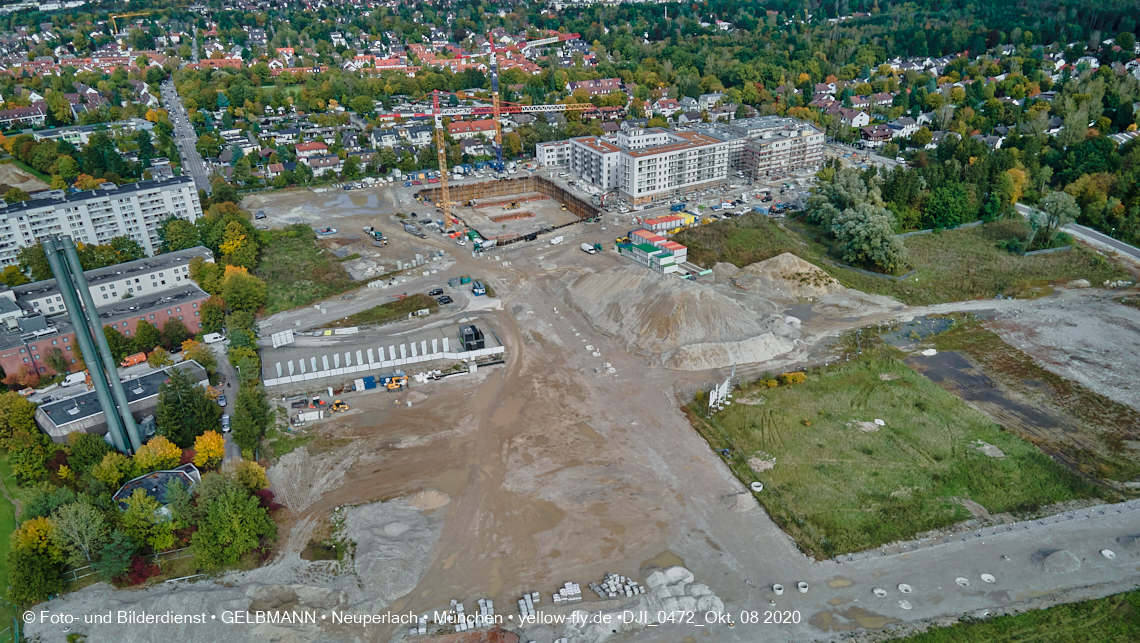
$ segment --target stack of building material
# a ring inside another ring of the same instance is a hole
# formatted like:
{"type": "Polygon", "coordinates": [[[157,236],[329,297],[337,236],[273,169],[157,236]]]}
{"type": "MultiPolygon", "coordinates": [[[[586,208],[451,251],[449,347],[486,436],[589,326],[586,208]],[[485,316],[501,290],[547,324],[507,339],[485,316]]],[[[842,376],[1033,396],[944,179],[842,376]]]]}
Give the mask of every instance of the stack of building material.
{"type": "Polygon", "coordinates": [[[452,599],[451,602],[453,610],[455,614],[455,632],[463,632],[469,630],[470,626],[464,613],[464,607],[462,603],[452,599]]]}
{"type": "Polygon", "coordinates": [[[552,596],[555,603],[566,602],[581,601],[582,599],[580,586],[576,583],[568,582],[552,596]]]}
{"type": "Polygon", "coordinates": [[[493,599],[478,599],[479,609],[479,614],[476,616],[473,627],[487,627],[495,624],[493,599]]]}
{"type": "Polygon", "coordinates": [[[534,593],[524,594],[523,596],[518,602],[520,614],[523,618],[532,618],[535,616],[534,605],[540,602],[540,597],[539,592],[532,592],[534,593]]]}
{"type": "Polygon", "coordinates": [[[590,587],[600,598],[614,598],[622,596],[629,597],[639,594],[645,593],[645,588],[629,578],[615,574],[607,573],[601,583],[591,583],[590,587]]]}

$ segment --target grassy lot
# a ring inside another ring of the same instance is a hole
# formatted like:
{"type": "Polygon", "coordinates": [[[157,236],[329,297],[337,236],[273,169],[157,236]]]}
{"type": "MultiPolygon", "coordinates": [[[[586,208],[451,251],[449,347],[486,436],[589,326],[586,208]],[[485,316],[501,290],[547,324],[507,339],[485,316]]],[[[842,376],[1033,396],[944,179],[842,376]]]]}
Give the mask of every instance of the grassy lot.
{"type": "Polygon", "coordinates": [[[266,281],[268,293],[265,309],[266,315],[309,304],[352,289],[356,286],[337,258],[319,245],[314,231],[305,225],[298,224],[279,230],[264,231],[262,256],[255,274],[266,281]]]}
{"type": "Polygon", "coordinates": [[[1129,406],[1116,402],[1081,385],[1047,370],[1036,363],[1030,356],[1006,343],[997,335],[976,321],[965,321],[931,338],[938,350],[963,352],[982,366],[987,374],[1006,388],[1017,393],[1032,405],[1044,409],[1056,409],[1070,418],[1073,424],[1085,430],[1076,435],[1069,431],[1054,432],[1054,439],[1038,443],[1048,450],[1061,452],[1072,458],[1083,473],[1094,477],[1122,481],[1135,480],[1140,474],[1140,460],[1125,444],[1125,440],[1135,440],[1135,428],[1140,426],[1140,413],[1129,406]]]}
{"type": "Polygon", "coordinates": [[[402,319],[406,319],[409,313],[423,309],[429,309],[434,313],[438,308],[438,304],[434,299],[422,293],[417,293],[403,298],[365,310],[333,323],[327,325],[327,327],[346,326],[354,326],[380,323],[402,319]]]}
{"type": "MultiPolygon", "coordinates": [[[[7,588],[9,584],[7,565],[10,535],[15,531],[16,525],[15,506],[0,494],[0,588],[7,588]]],[[[9,497],[20,500],[17,490],[17,485],[6,454],[0,454],[0,477],[3,481],[9,497]]],[[[11,625],[16,610],[11,604],[4,600],[0,600],[0,629],[11,625]]],[[[0,594],[0,599],[4,597],[0,594]]]]}
{"type": "Polygon", "coordinates": [[[908,643],[1018,643],[1041,642],[1088,643],[1128,643],[1140,640],[1140,589],[1100,599],[1056,606],[1051,608],[973,622],[962,622],[950,627],[934,629],[905,639],[908,643]]]}
{"type": "Polygon", "coordinates": [[[738,390],[733,404],[708,420],[700,397],[689,407],[691,420],[715,449],[730,448],[729,465],[743,482],[761,481],[766,486],[756,497],[774,519],[812,556],[823,557],[871,548],[965,520],[971,516],[958,499],[971,499],[992,513],[1029,511],[1043,505],[1098,494],[1098,489],[1046,457],[1032,445],[1006,432],[975,410],[885,353],[809,375],[805,384],[774,388],[753,384],[738,390]],[[1005,458],[991,458],[976,449],[978,439],[1002,449],[1005,458]],[[775,467],[755,474],[748,458],[769,459],[775,456],[775,467]],[[885,420],[885,426],[875,427],[874,419],[885,420]]]}
{"type": "Polygon", "coordinates": [[[1129,278],[1122,269],[1093,253],[1075,247],[1072,251],[1032,256],[1020,256],[997,248],[1004,239],[1025,235],[1025,224],[1018,221],[1004,220],[967,229],[905,238],[910,265],[918,271],[903,281],[881,279],[822,263],[830,251],[816,231],[798,221],[780,226],[763,215],[753,214],[687,230],[676,235],[675,240],[689,247],[689,260],[708,268],[718,261],[726,261],[741,267],[788,251],[822,267],[846,286],[866,292],[892,296],[913,306],[992,297],[998,293],[1019,297],[1032,297],[1047,293],[1049,284],[1083,278],[1095,285],[1109,279],[1129,278]]]}

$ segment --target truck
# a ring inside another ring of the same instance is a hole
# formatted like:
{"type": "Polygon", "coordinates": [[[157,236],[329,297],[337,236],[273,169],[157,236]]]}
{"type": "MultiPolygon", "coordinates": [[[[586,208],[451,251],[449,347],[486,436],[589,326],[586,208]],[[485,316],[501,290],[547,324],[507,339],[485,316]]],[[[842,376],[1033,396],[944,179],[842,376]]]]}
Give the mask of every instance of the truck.
{"type": "Polygon", "coordinates": [[[145,362],[147,357],[145,352],[140,352],[128,356],[120,363],[120,367],[125,368],[145,362]]]}
{"type": "Polygon", "coordinates": [[[582,251],[592,255],[596,253],[595,247],[590,244],[586,243],[582,243],[580,247],[582,251]]]}
{"type": "Polygon", "coordinates": [[[220,342],[224,340],[224,336],[219,333],[208,333],[203,336],[204,343],[210,344],[220,342]]]}
{"type": "Polygon", "coordinates": [[[66,387],[84,382],[87,376],[87,371],[82,371],[80,372],[68,374],[61,383],[61,386],[66,387]]]}

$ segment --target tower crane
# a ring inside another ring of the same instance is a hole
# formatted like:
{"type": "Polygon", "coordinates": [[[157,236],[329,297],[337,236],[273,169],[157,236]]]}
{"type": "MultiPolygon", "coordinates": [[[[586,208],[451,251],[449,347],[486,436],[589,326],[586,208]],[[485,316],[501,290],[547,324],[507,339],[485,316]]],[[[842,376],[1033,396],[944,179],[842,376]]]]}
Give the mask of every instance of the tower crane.
{"type": "Polygon", "coordinates": [[[152,13],[151,11],[140,11],[136,12],[133,12],[111,15],[110,19],[112,23],[113,33],[118,35],[119,31],[116,22],[116,18],[124,18],[148,15],[152,13]]]}
{"type": "Polygon", "coordinates": [[[517,51],[522,52],[529,48],[552,44],[563,41],[578,39],[580,35],[576,33],[560,33],[554,36],[502,47],[496,47],[493,39],[488,35],[488,40],[491,46],[490,56],[491,70],[493,116],[495,124],[495,145],[498,164],[502,164],[502,133],[499,118],[501,114],[499,94],[499,70],[497,53],[505,53],[511,51],[517,51]]]}

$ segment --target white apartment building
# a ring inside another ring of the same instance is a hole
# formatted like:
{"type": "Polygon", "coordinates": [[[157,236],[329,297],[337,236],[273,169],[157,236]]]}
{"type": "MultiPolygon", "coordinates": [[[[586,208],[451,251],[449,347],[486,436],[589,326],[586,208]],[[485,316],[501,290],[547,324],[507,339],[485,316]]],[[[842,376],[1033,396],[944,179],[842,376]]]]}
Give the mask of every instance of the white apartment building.
{"type": "Polygon", "coordinates": [[[583,137],[570,139],[570,167],[578,176],[602,190],[617,190],[627,202],[637,205],[681,196],[694,191],[721,186],[728,180],[729,164],[729,145],[723,140],[697,132],[674,132],[659,128],[641,129],[632,128],[607,137],[583,137]]]}
{"type": "MultiPolygon", "coordinates": [[[[213,252],[202,246],[168,253],[84,272],[95,305],[101,307],[109,302],[152,295],[165,291],[184,288],[193,283],[188,273],[191,260],[198,256],[209,262],[214,262],[213,252]]],[[[10,288],[0,287],[0,296],[18,304],[30,314],[38,313],[47,316],[63,313],[66,309],[55,278],[10,288]]]]}
{"type": "Polygon", "coordinates": [[[564,167],[569,165],[570,161],[570,145],[569,141],[564,140],[560,141],[551,141],[536,144],[536,160],[545,167],[564,167]]]}
{"type": "Polygon", "coordinates": [[[822,165],[825,134],[812,124],[792,118],[775,116],[764,116],[737,120],[728,123],[702,125],[696,126],[695,130],[710,137],[723,140],[729,149],[731,170],[751,179],[785,176],[796,170],[817,168],[822,165]]]}
{"type": "Polygon", "coordinates": [[[165,219],[175,217],[195,221],[203,214],[194,181],[188,176],[162,180],[149,180],[121,186],[102,184],[99,189],[67,195],[59,189],[43,193],[41,198],[9,205],[0,204],[0,267],[16,264],[16,252],[21,248],[35,245],[40,237],[51,234],[70,234],[77,243],[106,244],[114,237],[125,236],[135,240],[152,256],[159,250],[158,224],[165,219]]]}

